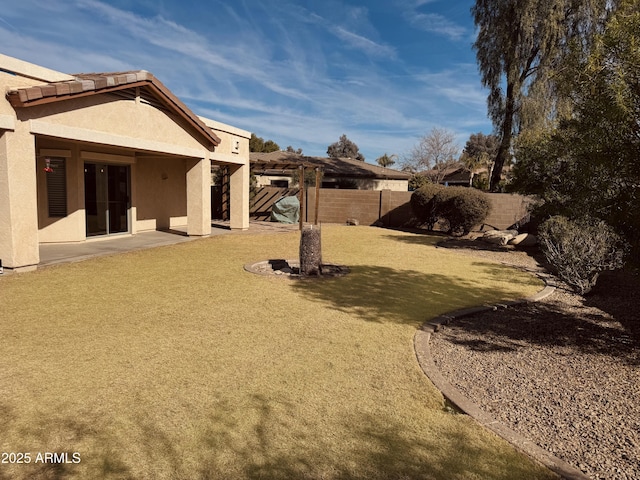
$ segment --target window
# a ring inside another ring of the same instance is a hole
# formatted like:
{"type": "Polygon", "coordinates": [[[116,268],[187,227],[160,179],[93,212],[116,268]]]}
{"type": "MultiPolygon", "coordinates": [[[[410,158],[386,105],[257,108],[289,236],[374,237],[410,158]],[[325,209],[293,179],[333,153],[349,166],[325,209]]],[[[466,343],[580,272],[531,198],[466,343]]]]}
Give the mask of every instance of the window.
{"type": "Polygon", "coordinates": [[[48,207],[48,211],[49,217],[67,217],[67,200],[66,177],[66,167],[64,158],[45,158],[46,166],[45,168],[46,176],[48,207]]]}
{"type": "Polygon", "coordinates": [[[289,184],[289,181],[287,180],[271,180],[270,182],[270,186],[274,187],[283,188],[288,188],[289,184]]]}

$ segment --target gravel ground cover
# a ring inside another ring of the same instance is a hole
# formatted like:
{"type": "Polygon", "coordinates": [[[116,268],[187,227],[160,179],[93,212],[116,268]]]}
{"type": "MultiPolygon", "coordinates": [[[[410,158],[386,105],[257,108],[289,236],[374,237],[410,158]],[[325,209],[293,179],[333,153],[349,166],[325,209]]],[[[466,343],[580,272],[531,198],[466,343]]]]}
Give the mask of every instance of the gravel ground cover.
{"type": "MultiPolygon", "coordinates": [[[[474,315],[456,320],[431,337],[431,351],[436,364],[446,379],[485,411],[553,454],[573,465],[593,479],[640,479],[640,300],[640,281],[636,273],[604,273],[593,292],[585,297],[575,295],[562,285],[549,297],[542,301],[474,315]]],[[[542,270],[540,258],[531,253],[484,245],[480,241],[445,241],[442,246],[457,249],[461,252],[536,270],[542,270]]]]}

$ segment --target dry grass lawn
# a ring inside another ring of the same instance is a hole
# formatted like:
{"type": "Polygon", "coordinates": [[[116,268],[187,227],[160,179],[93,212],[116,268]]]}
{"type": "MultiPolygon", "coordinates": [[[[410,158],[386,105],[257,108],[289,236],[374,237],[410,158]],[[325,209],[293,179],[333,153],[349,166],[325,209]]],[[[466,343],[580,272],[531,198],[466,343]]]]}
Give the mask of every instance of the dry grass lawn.
{"type": "Polygon", "coordinates": [[[481,303],[530,295],[542,287],[539,281],[526,274],[433,247],[436,238],[367,227],[323,226],[323,259],[352,267],[350,276],[318,281],[297,281],[253,275],[242,270],[244,264],[271,258],[297,258],[298,232],[267,235],[228,235],[64,265],[0,279],[0,452],[30,452],[31,464],[0,464],[0,479],[42,479],[46,478],[119,479],[545,479],[554,477],[463,415],[451,414],[444,406],[443,398],[418,367],[412,343],[416,328],[426,320],[444,312],[481,303]],[[38,452],[79,452],[80,463],[55,464],[35,462],[38,452]]]}

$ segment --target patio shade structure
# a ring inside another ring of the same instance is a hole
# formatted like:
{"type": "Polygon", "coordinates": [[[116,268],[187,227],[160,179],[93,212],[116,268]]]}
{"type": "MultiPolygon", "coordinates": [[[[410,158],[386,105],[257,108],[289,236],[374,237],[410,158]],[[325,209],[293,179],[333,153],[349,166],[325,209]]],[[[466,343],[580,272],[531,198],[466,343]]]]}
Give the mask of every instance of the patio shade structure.
{"type": "MultiPolygon", "coordinates": [[[[298,170],[300,179],[304,184],[305,172],[307,168],[311,168],[315,169],[316,175],[315,181],[316,197],[314,208],[314,224],[317,225],[319,216],[319,203],[322,169],[308,162],[289,162],[276,160],[262,159],[251,162],[253,172],[260,171],[264,172],[269,170],[293,171],[298,170]]],[[[304,186],[300,190],[300,200],[301,210],[305,206],[305,191],[304,186]]],[[[304,218],[301,211],[299,223],[300,231],[303,228],[304,218]]]]}

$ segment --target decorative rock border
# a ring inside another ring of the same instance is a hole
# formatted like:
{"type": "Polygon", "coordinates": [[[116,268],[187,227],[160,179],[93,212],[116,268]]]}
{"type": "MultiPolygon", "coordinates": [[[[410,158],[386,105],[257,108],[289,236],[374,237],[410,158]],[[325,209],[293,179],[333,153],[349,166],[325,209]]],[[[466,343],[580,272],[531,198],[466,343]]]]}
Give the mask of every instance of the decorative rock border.
{"type": "Polygon", "coordinates": [[[351,272],[348,267],[340,265],[324,263],[321,266],[322,274],[317,276],[304,276],[300,275],[299,260],[271,259],[244,265],[244,270],[248,272],[264,276],[277,277],[293,279],[313,279],[332,278],[346,275],[351,272]]]}
{"type": "Polygon", "coordinates": [[[453,320],[478,313],[541,300],[552,294],[557,289],[550,276],[543,275],[538,272],[533,272],[545,282],[545,288],[533,296],[524,299],[493,305],[487,305],[457,310],[424,323],[414,336],[414,348],[419,365],[427,376],[442,393],[445,398],[463,412],[510,443],[524,453],[567,480],[589,480],[589,477],[568,463],[548,452],[505,425],[499,422],[481,409],[452,385],[442,376],[434,362],[430,350],[430,340],[431,336],[453,320]]]}

